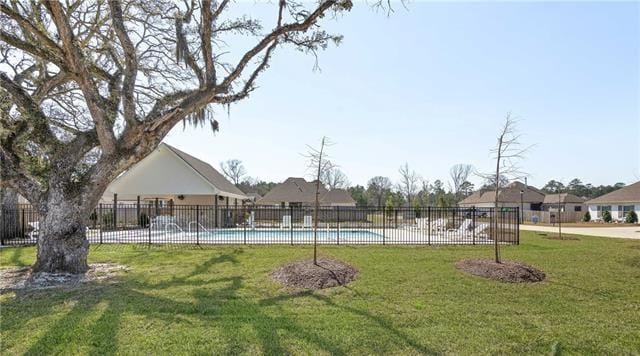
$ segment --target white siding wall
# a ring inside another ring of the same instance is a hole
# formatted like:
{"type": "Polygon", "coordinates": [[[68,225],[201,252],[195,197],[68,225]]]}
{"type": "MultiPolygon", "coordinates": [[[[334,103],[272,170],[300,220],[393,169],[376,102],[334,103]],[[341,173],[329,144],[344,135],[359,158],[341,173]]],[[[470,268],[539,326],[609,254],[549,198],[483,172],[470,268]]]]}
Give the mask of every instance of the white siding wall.
{"type": "Polygon", "coordinates": [[[624,220],[624,216],[621,216],[620,212],[618,211],[620,206],[634,205],[634,210],[639,217],[640,215],[640,203],[613,203],[609,204],[605,204],[589,205],[588,209],[591,216],[592,220],[597,221],[602,219],[597,216],[597,206],[611,206],[611,213],[613,221],[620,221],[624,220]]]}

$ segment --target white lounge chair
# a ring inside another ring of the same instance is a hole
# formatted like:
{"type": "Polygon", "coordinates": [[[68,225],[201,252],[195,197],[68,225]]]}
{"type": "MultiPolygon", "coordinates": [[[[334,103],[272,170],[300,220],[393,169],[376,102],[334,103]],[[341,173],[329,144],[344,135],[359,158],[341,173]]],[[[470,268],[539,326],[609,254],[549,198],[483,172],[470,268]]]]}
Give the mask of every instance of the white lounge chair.
{"type": "Polygon", "coordinates": [[[303,228],[312,228],[313,226],[313,219],[311,215],[307,215],[303,217],[303,228]]]}
{"type": "Polygon", "coordinates": [[[167,215],[159,215],[152,219],[151,220],[151,229],[165,229],[166,226],[170,224],[176,224],[176,220],[175,216],[167,215]]]}
{"type": "Polygon", "coordinates": [[[488,238],[488,236],[487,235],[483,233],[489,226],[489,224],[485,223],[479,223],[481,224],[477,224],[473,230],[473,234],[477,237],[484,238],[488,238]]]}
{"type": "Polygon", "coordinates": [[[31,238],[35,238],[38,236],[39,232],[39,222],[37,221],[33,222],[29,222],[28,224],[33,230],[29,233],[29,237],[31,238]]]}
{"type": "Polygon", "coordinates": [[[252,211],[249,216],[247,220],[247,224],[253,229],[255,228],[255,213],[256,212],[252,211]]]}
{"type": "Polygon", "coordinates": [[[282,219],[282,224],[281,222],[280,228],[290,228],[292,227],[291,222],[291,215],[284,215],[282,219]]]}
{"type": "Polygon", "coordinates": [[[436,232],[439,231],[445,231],[447,222],[446,219],[439,218],[441,219],[437,219],[430,224],[430,228],[431,230],[436,232]]]}
{"type": "Polygon", "coordinates": [[[472,226],[472,220],[470,219],[465,219],[460,226],[456,229],[449,229],[446,231],[451,232],[456,232],[462,235],[463,235],[470,231],[470,230],[472,226]]]}

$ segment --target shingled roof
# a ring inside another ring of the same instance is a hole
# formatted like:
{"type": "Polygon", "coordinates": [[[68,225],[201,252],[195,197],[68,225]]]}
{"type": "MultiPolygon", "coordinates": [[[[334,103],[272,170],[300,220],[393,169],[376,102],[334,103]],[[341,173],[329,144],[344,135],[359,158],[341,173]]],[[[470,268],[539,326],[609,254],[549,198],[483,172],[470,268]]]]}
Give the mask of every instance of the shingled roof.
{"type": "MultiPolygon", "coordinates": [[[[297,202],[307,204],[315,203],[315,192],[316,186],[315,182],[307,182],[304,178],[292,177],[288,177],[284,182],[277,185],[273,188],[263,197],[257,200],[256,204],[265,205],[275,205],[284,202],[297,202]]],[[[319,199],[322,205],[335,204],[355,204],[355,201],[345,189],[335,189],[328,191],[321,183],[320,188],[320,195],[319,199]]]]}
{"type": "Polygon", "coordinates": [[[225,193],[236,196],[241,199],[247,199],[248,197],[239,189],[209,164],[178,149],[165,143],[160,144],[163,145],[177,155],[181,159],[190,166],[201,176],[208,182],[219,190],[225,193]]]}
{"type": "Polygon", "coordinates": [[[593,199],[586,202],[586,204],[592,205],[597,204],[625,203],[640,203],[640,181],[633,184],[624,187],[617,190],[593,199]]]}
{"type": "MultiPolygon", "coordinates": [[[[527,203],[543,203],[545,195],[541,191],[534,187],[530,186],[526,186],[522,183],[516,181],[499,190],[498,199],[500,203],[521,203],[520,191],[524,191],[522,198],[522,202],[527,203]]],[[[480,190],[475,192],[460,202],[460,204],[470,205],[472,204],[493,203],[495,199],[495,190],[480,190]]]]}
{"type": "Polygon", "coordinates": [[[563,193],[561,194],[549,194],[545,195],[543,203],[546,204],[556,204],[560,201],[561,204],[582,204],[587,200],[584,198],[582,198],[570,193],[563,193]]]}

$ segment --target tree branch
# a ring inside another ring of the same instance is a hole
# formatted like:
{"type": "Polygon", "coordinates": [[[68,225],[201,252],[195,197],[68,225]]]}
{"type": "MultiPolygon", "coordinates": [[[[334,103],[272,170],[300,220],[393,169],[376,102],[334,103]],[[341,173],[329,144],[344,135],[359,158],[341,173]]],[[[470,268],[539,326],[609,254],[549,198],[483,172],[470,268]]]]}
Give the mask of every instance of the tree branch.
{"type": "Polygon", "coordinates": [[[75,76],[85,98],[86,102],[94,122],[103,153],[107,155],[114,153],[116,146],[115,136],[112,130],[111,120],[106,115],[103,105],[104,100],[99,94],[97,89],[86,66],[82,55],[75,44],[74,35],[60,4],[56,1],[50,1],[45,3],[45,5],[51,14],[59,35],[62,41],[65,57],[68,64],[72,69],[71,73],[75,76]]]}
{"type": "Polygon", "coordinates": [[[119,0],[110,0],[109,4],[111,11],[111,15],[116,34],[123,49],[125,60],[124,79],[122,85],[122,96],[124,117],[128,125],[134,126],[138,124],[135,107],[134,96],[134,92],[136,77],[138,69],[138,62],[136,54],[136,50],[127,33],[123,20],[121,4],[119,0]]]}

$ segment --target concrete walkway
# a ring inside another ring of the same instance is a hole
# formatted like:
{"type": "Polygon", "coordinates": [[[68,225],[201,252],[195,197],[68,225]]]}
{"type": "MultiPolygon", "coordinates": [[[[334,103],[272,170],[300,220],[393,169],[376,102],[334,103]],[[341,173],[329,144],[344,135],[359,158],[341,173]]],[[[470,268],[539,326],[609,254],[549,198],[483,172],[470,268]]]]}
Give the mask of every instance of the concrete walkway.
{"type": "MultiPolygon", "coordinates": [[[[566,227],[562,226],[562,233],[593,236],[617,238],[640,239],[640,226],[610,227],[566,227]]],[[[548,232],[558,232],[558,227],[531,225],[526,225],[520,225],[521,230],[548,232]]]]}

